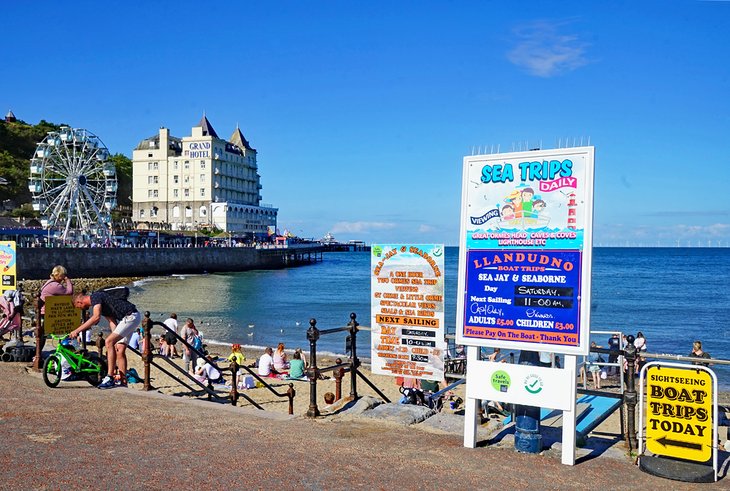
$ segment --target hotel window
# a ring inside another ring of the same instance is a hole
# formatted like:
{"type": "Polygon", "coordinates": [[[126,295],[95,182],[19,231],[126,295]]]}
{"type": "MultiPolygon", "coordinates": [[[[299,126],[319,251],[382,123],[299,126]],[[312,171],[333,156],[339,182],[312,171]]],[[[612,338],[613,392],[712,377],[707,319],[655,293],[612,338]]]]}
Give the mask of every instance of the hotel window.
{"type": "Polygon", "coordinates": [[[173,177],[173,181],[175,185],[179,184],[179,177],[178,175],[174,175],[173,177]]]}
{"type": "Polygon", "coordinates": [[[145,211],[144,209],[140,209],[139,212],[139,216],[140,218],[144,218],[145,216],[145,211]]]}
{"type": "Polygon", "coordinates": [[[190,166],[190,162],[189,161],[185,161],[184,164],[184,169],[187,170],[188,170],[190,166]]]}
{"type": "Polygon", "coordinates": [[[205,173],[201,173],[200,175],[200,179],[201,181],[205,181],[206,177],[206,174],[205,173]]]}
{"type": "Polygon", "coordinates": [[[206,168],[206,162],[203,160],[201,160],[200,163],[200,169],[203,170],[206,168]]]}
{"type": "Polygon", "coordinates": [[[190,195],[190,190],[186,188],[185,190],[184,188],[184,197],[189,197],[190,195]]]}
{"type": "Polygon", "coordinates": [[[173,218],[179,218],[180,216],[180,209],[178,205],[174,206],[172,211],[173,213],[173,218]]]}
{"type": "Polygon", "coordinates": [[[174,189],[173,192],[173,196],[174,198],[178,198],[179,196],[179,191],[178,189],[174,189]]]}
{"type": "Polygon", "coordinates": [[[189,206],[188,205],[185,209],[185,217],[187,218],[191,218],[192,216],[192,208],[189,206]]]}
{"type": "Polygon", "coordinates": [[[173,168],[174,170],[178,170],[179,166],[179,162],[178,161],[174,161],[173,168]]]}
{"type": "Polygon", "coordinates": [[[158,184],[158,176],[148,176],[148,184],[158,184]]]}
{"type": "Polygon", "coordinates": [[[205,196],[205,188],[200,188],[200,196],[203,197],[205,196]]]}
{"type": "Polygon", "coordinates": [[[148,170],[158,170],[158,162],[149,162],[148,165],[148,170]]]}
{"type": "Polygon", "coordinates": [[[158,207],[153,207],[150,211],[150,216],[153,217],[157,217],[158,213],[158,207]]]}
{"type": "Polygon", "coordinates": [[[190,177],[186,175],[184,178],[184,181],[186,184],[189,183],[190,177]]]}

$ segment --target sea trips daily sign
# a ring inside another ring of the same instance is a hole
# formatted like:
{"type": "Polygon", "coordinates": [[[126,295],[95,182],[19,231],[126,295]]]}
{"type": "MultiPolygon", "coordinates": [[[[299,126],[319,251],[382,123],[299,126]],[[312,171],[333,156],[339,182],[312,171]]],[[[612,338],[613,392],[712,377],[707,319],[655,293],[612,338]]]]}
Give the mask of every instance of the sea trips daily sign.
{"type": "Polygon", "coordinates": [[[473,156],[464,158],[460,247],[459,294],[457,305],[457,343],[570,354],[587,354],[592,236],[594,147],[473,156]]]}
{"type": "Polygon", "coordinates": [[[442,381],[444,369],[444,354],[446,347],[444,332],[444,245],[418,245],[387,244],[371,246],[371,353],[373,373],[442,381]]]}

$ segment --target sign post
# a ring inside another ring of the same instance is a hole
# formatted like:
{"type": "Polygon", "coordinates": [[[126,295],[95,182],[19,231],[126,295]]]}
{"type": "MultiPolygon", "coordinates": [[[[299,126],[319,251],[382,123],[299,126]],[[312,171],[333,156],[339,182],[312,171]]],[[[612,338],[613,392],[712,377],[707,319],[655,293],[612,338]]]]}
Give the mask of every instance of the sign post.
{"type": "MultiPolygon", "coordinates": [[[[639,438],[639,455],[643,454],[644,448],[654,455],[704,463],[713,458],[714,479],[717,480],[717,433],[717,380],[713,371],[702,365],[690,366],[676,363],[652,362],[644,366],[641,372],[640,415],[639,428],[645,428],[645,436],[639,438]],[[644,381],[646,381],[646,398],[644,398],[644,381]]],[[[682,472],[678,475],[661,475],[678,480],[685,480],[682,472]]]]}
{"type": "MultiPolygon", "coordinates": [[[[481,346],[564,354],[564,369],[531,366],[499,364],[476,359],[477,348],[468,350],[467,399],[484,399],[563,410],[563,464],[573,465],[575,460],[576,355],[586,355],[589,350],[589,338],[593,205],[594,147],[573,148],[464,157],[463,171],[456,343],[474,347],[481,346]]],[[[465,427],[465,446],[475,446],[476,416],[472,418],[470,408],[476,404],[468,400],[465,427]]]]}

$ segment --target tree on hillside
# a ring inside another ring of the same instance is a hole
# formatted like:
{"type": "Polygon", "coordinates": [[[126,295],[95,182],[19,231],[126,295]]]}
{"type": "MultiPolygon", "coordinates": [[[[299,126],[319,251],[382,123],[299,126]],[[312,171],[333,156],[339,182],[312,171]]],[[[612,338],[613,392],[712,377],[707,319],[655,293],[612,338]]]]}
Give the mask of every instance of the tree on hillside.
{"type": "Polygon", "coordinates": [[[0,121],[0,177],[7,179],[8,184],[0,187],[0,200],[13,200],[17,206],[23,203],[31,203],[31,194],[28,188],[28,182],[30,161],[38,143],[44,139],[49,131],[57,131],[61,126],[42,120],[36,125],[31,125],[19,120],[11,123],[0,121]]]}

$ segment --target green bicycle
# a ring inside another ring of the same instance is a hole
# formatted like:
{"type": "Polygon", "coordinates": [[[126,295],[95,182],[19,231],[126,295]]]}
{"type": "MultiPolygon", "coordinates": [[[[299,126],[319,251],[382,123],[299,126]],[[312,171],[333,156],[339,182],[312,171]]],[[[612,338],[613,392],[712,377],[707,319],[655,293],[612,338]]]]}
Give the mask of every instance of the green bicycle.
{"type": "Polygon", "coordinates": [[[71,373],[76,375],[89,382],[92,385],[97,387],[107,372],[107,365],[105,360],[100,358],[97,353],[90,353],[84,350],[75,351],[70,341],[67,336],[61,336],[51,335],[51,338],[57,341],[56,351],[45,360],[42,373],[44,382],[48,387],[53,388],[57,387],[61,380],[63,375],[63,368],[62,361],[66,362],[71,373]]]}

